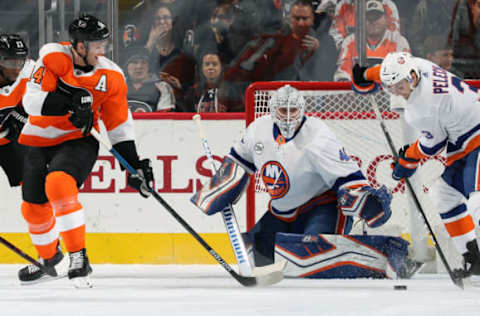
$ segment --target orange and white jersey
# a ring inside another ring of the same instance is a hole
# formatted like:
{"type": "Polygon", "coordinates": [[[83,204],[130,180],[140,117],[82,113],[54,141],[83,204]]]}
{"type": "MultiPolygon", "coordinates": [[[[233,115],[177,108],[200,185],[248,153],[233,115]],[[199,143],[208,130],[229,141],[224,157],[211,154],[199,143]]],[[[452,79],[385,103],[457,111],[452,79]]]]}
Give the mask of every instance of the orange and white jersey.
{"type": "Polygon", "coordinates": [[[455,161],[461,159],[480,146],[480,95],[477,88],[470,86],[459,78],[427,60],[415,57],[415,62],[419,68],[421,78],[418,84],[409,96],[405,110],[405,120],[418,131],[419,135],[418,141],[408,149],[406,153],[407,157],[421,159],[440,153],[446,146],[447,165],[451,165],[455,161]]]}
{"type": "MultiPolygon", "coordinates": [[[[394,32],[387,30],[382,39],[377,43],[368,42],[366,49],[367,62],[371,67],[375,64],[380,64],[387,54],[391,52],[410,52],[410,48],[407,39],[398,32],[394,32]]],[[[334,81],[351,81],[352,71],[354,64],[358,62],[358,56],[354,33],[346,38],[342,45],[337,64],[337,70],[334,75],[334,81]]]]}
{"type": "MultiPolygon", "coordinates": [[[[29,79],[34,67],[35,63],[33,60],[27,59],[24,66],[20,72],[16,80],[10,85],[5,86],[0,88],[0,110],[8,108],[13,108],[22,103],[22,98],[25,92],[26,84],[29,79]]],[[[11,142],[5,138],[0,138],[0,146],[11,142]]]]}
{"type": "MultiPolygon", "coordinates": [[[[344,0],[337,3],[335,9],[335,16],[329,31],[329,33],[333,38],[338,48],[340,48],[344,39],[354,32],[355,26],[355,15],[354,0],[344,0]]],[[[399,15],[397,7],[392,0],[385,0],[383,1],[388,23],[388,29],[391,31],[400,31],[399,15]]]]}
{"type": "Polygon", "coordinates": [[[49,43],[42,47],[30,79],[26,86],[26,92],[23,98],[23,104],[26,111],[29,115],[29,119],[19,138],[19,143],[36,147],[53,146],[66,141],[83,137],[82,131],[74,126],[68,119],[69,115],[53,116],[41,115],[44,102],[49,92],[56,91],[58,80],[62,81],[67,85],[88,90],[93,97],[92,109],[94,113],[94,128],[98,130],[98,119],[101,118],[105,126],[112,144],[134,139],[133,121],[127,103],[127,86],[123,72],[114,62],[103,56],[98,57],[98,64],[89,72],[84,72],[79,69],[74,68],[70,43],[49,43]]]}

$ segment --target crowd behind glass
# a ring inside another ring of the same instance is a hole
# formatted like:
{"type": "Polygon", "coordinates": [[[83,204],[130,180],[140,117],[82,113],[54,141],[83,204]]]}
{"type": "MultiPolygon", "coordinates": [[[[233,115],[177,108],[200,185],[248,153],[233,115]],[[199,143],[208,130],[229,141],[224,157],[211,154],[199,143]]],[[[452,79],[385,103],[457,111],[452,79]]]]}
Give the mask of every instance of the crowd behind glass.
{"type": "MultiPolygon", "coordinates": [[[[119,55],[116,61],[124,71],[129,87],[128,99],[133,112],[244,112],[243,96],[246,86],[255,81],[276,80],[325,81],[350,81],[352,65],[357,61],[355,37],[355,19],[354,0],[119,0],[119,28],[118,37],[119,55]]],[[[371,65],[379,63],[387,53],[394,51],[406,51],[429,60],[465,79],[480,79],[480,0],[366,0],[366,14],[367,62],[371,65]]],[[[0,7],[0,31],[20,33],[30,45],[32,58],[39,56],[35,33],[38,18],[31,0],[20,0],[15,2],[3,1],[0,7]]],[[[81,10],[105,19],[108,0],[80,1],[81,10]]],[[[75,5],[76,0],[64,0],[66,8],[75,5]]]]}

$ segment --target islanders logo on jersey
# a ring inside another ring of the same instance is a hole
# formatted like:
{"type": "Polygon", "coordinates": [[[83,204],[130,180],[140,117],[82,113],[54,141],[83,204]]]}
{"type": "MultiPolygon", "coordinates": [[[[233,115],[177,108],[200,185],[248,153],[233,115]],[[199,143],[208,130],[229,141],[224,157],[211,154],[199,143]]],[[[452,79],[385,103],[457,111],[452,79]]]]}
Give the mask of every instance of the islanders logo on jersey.
{"type": "Polygon", "coordinates": [[[284,196],[288,191],[290,186],[290,182],[287,174],[284,168],[279,162],[275,161],[267,161],[263,166],[260,173],[265,186],[268,192],[272,199],[278,199],[284,196]]]}

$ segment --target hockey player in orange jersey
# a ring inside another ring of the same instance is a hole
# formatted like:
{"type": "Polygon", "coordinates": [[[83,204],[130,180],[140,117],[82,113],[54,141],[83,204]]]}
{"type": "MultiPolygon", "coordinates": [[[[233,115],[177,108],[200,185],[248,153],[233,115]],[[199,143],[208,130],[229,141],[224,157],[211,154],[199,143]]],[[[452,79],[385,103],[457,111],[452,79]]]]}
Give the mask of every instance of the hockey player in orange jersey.
{"type": "MultiPolygon", "coordinates": [[[[145,197],[149,196],[148,187],[153,180],[153,173],[148,159],[140,160],[137,154],[134,136],[133,123],[126,99],[127,89],[123,72],[115,63],[103,56],[110,33],[106,25],[93,16],[83,15],[69,25],[70,42],[50,43],[42,47],[22,101],[29,116],[19,138],[19,142],[28,146],[22,190],[23,200],[21,211],[27,223],[31,238],[44,265],[54,267],[63,259],[59,246],[59,233],[71,258],[67,275],[77,287],[92,287],[88,277],[92,271],[85,247],[85,218],[82,206],[78,199],[78,189],[89,174],[98,156],[99,144],[90,133],[92,128],[98,129],[98,120],[100,115],[114,148],[145,178],[143,183],[138,176],[128,174],[128,183],[145,197]]],[[[25,283],[37,281],[47,275],[30,265],[19,271],[19,279],[25,283]]]]}
{"type": "Polygon", "coordinates": [[[27,119],[27,115],[23,109],[22,104],[22,97],[25,91],[26,84],[33,68],[34,62],[27,58],[28,54],[28,49],[24,42],[18,35],[4,33],[0,35],[0,131],[1,137],[0,140],[0,165],[4,171],[11,187],[18,186],[21,184],[23,169],[23,161],[25,148],[17,143],[17,139],[22,128],[27,119]]]}

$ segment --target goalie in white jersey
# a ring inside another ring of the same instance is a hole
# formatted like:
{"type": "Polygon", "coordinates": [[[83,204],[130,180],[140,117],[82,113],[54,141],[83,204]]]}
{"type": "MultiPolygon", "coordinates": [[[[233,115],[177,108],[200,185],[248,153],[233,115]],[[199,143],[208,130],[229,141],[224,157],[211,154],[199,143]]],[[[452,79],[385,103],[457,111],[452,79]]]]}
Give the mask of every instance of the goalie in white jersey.
{"type": "Polygon", "coordinates": [[[419,133],[418,141],[401,149],[392,174],[393,178],[397,180],[412,176],[421,160],[440,153],[446,148],[447,165],[445,171],[430,189],[432,199],[436,205],[446,229],[459,252],[463,254],[465,266],[463,271],[457,271],[461,276],[480,275],[480,256],[474,229],[480,217],[480,183],[479,179],[480,147],[480,97],[477,88],[471,86],[435,64],[423,59],[414,57],[407,53],[389,53],[381,64],[367,69],[356,65],[354,69],[354,80],[357,87],[365,87],[364,92],[380,82],[389,93],[403,97],[407,102],[405,109],[405,121],[419,133]]]}
{"type": "Polygon", "coordinates": [[[385,186],[376,189],[369,186],[357,163],[348,156],[335,136],[320,119],[304,116],[305,101],[301,93],[290,85],[286,85],[274,92],[269,101],[271,115],[266,115],[256,120],[248,127],[242,140],[234,146],[211,181],[192,197],[192,202],[210,216],[236,202],[247,185],[249,176],[258,170],[271,199],[266,213],[247,235],[253,245],[255,264],[259,266],[267,265],[278,259],[287,260],[285,275],[290,276],[325,278],[347,277],[393,277],[401,270],[406,254],[407,243],[400,238],[387,236],[346,236],[352,228],[353,216],[361,217],[371,228],[383,225],[391,215],[390,204],[392,196],[385,186]]]}

